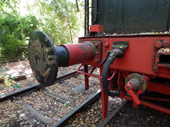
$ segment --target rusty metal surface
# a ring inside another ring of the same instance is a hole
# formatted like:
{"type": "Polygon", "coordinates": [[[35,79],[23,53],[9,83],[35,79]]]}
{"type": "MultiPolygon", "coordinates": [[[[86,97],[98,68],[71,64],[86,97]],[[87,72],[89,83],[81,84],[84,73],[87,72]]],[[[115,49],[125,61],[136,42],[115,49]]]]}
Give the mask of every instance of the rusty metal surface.
{"type": "Polygon", "coordinates": [[[94,45],[89,41],[85,41],[77,44],[66,44],[61,46],[63,46],[68,50],[69,54],[69,60],[68,65],[72,65],[84,62],[92,61],[94,58],[96,54],[96,50],[94,45]]]}
{"type": "Polygon", "coordinates": [[[85,109],[86,109],[91,105],[93,104],[100,99],[101,95],[101,91],[96,92],[95,94],[85,101],[80,105],[73,110],[67,115],[61,119],[61,120],[56,123],[50,126],[53,127],[62,127],[72,118],[77,114],[83,111],[85,111],[85,109]]]}
{"type": "MultiPolygon", "coordinates": [[[[137,35],[109,36],[104,36],[87,37],[79,38],[79,41],[97,41],[101,42],[102,47],[101,50],[101,58],[99,63],[95,62],[96,58],[95,57],[92,61],[83,63],[84,64],[91,65],[96,67],[100,67],[100,76],[103,70],[103,66],[100,66],[100,64],[105,58],[106,57],[109,50],[113,50],[114,46],[112,46],[114,42],[129,42],[129,46],[127,48],[124,53],[124,56],[121,58],[117,58],[111,65],[109,69],[109,75],[110,75],[115,71],[117,70],[118,76],[118,82],[117,80],[118,85],[117,89],[121,90],[120,91],[120,97],[125,98],[127,97],[126,92],[124,88],[125,84],[128,80],[126,81],[126,77],[132,73],[136,73],[135,78],[139,79],[139,81],[142,85],[140,86],[139,93],[145,92],[145,90],[148,90],[158,92],[167,95],[169,95],[170,87],[167,85],[161,83],[157,83],[151,82],[149,80],[155,77],[157,78],[161,78],[170,79],[170,74],[169,67],[161,66],[163,65],[159,66],[156,64],[156,56],[159,50],[164,51],[167,56],[170,54],[166,53],[170,51],[169,49],[168,51],[169,45],[169,35],[162,34],[164,35],[137,35]],[[147,81],[147,86],[146,84],[147,81]]],[[[104,91],[102,86],[101,85],[102,93],[102,117],[103,119],[107,117],[107,112],[108,96],[104,91]]],[[[159,105],[154,105],[154,109],[161,111],[164,108],[157,106],[159,105]]],[[[141,104],[148,106],[147,103],[148,102],[142,101],[141,104]]],[[[169,113],[170,109],[169,111],[168,109],[164,111],[165,113],[169,113]]],[[[137,108],[137,106],[134,102],[133,106],[137,108]]],[[[133,100],[130,96],[128,99],[133,101],[133,100]]],[[[149,107],[152,108],[150,105],[149,107]]],[[[120,48],[120,46],[117,47],[120,48]]]]}
{"type": "MultiPolygon", "coordinates": [[[[153,67],[156,66],[156,56],[157,52],[159,49],[155,47],[155,43],[158,41],[164,42],[163,43],[161,48],[164,48],[168,46],[169,40],[169,35],[161,35],[157,36],[153,35],[147,36],[149,35],[142,36],[111,36],[105,37],[107,36],[99,37],[89,37],[79,38],[79,41],[98,41],[102,43],[102,54],[101,58],[100,63],[104,60],[107,55],[107,51],[113,49],[112,46],[113,42],[118,41],[127,41],[129,42],[129,46],[128,47],[125,51],[124,56],[121,58],[117,58],[111,66],[110,68],[113,69],[120,70],[128,72],[137,72],[143,74],[150,75],[158,77],[167,78],[169,79],[170,78],[169,74],[170,75],[169,69],[166,67],[160,67],[159,69],[159,73],[155,73],[157,72],[153,71],[153,67]],[[167,44],[165,43],[166,41],[167,43],[167,44]],[[107,44],[107,46],[104,45],[107,44]]],[[[94,60],[93,61],[85,63],[85,64],[89,64],[98,67],[100,67],[100,64],[96,63],[94,58],[94,60]]]]}
{"type": "Polygon", "coordinates": [[[69,52],[68,51],[64,46],[60,45],[61,46],[56,46],[55,48],[57,56],[58,67],[62,66],[63,67],[68,66],[69,60],[70,60],[69,56],[69,52]]]}
{"type": "MultiPolygon", "coordinates": [[[[106,57],[109,51],[121,50],[126,49],[122,58],[118,57],[108,69],[109,70],[106,75],[108,78],[107,74],[112,75],[117,73],[119,78],[116,78],[118,84],[117,89],[121,88],[123,89],[117,90],[120,94],[115,95],[131,100],[131,96],[130,98],[126,96],[126,92],[124,88],[126,82],[125,78],[130,74],[131,77],[136,78],[139,82],[140,86],[138,85],[135,90],[139,93],[136,98],[137,98],[140,93],[145,92],[146,89],[149,90],[169,95],[170,86],[158,83],[153,83],[149,82],[150,78],[155,78],[153,77],[170,79],[170,72],[168,66],[163,66],[160,62],[155,61],[157,59],[164,62],[165,61],[161,59],[156,55],[162,53],[162,55],[169,56],[169,51],[170,46],[169,39],[169,35],[151,36],[113,36],[105,37],[107,36],[93,37],[85,37],[79,39],[80,44],[72,44],[60,45],[63,49],[54,48],[50,39],[46,39],[47,36],[43,33],[40,35],[36,35],[31,38],[29,48],[29,59],[34,73],[40,77],[43,82],[50,80],[50,83],[55,82],[48,78],[51,73],[51,69],[57,69],[58,65],[59,59],[60,53],[58,54],[55,52],[64,52],[64,56],[63,58],[68,60],[62,62],[68,66],[79,63],[81,63],[86,66],[87,65],[91,65],[96,67],[100,67],[100,76],[98,76],[102,84],[102,78],[100,78],[103,71],[103,66],[104,65],[100,66],[101,61],[106,57]],[[56,55],[55,59],[46,59],[49,58],[54,58],[52,57],[47,57],[52,55],[56,55]],[[119,45],[112,45],[117,43],[119,45]],[[161,66],[159,66],[157,63],[161,64],[161,66]],[[149,84],[146,86],[146,82],[149,84]],[[128,43],[128,46],[125,44],[128,43]],[[122,43],[124,44],[122,47],[122,43]],[[53,64],[55,65],[53,68],[53,64]]],[[[101,86],[102,92],[102,109],[103,119],[107,117],[108,101],[108,95],[104,92],[103,85],[101,86]]],[[[84,75],[86,74],[85,79],[89,76],[95,76],[90,72],[89,74],[86,67],[84,75]]],[[[88,89],[88,80],[86,80],[86,89],[88,89]]],[[[148,102],[143,102],[144,106],[148,102]]],[[[165,110],[165,112],[169,113],[169,110],[165,110]]],[[[159,106],[155,106],[156,110],[159,106]]],[[[160,106],[158,110],[162,110],[160,106]]],[[[165,60],[166,62],[170,63],[170,62],[165,60]]],[[[58,71],[52,71],[53,73],[58,71]]],[[[52,75],[53,79],[55,75],[52,75]]],[[[108,80],[106,77],[106,83],[108,80]]]]}
{"type": "Polygon", "coordinates": [[[63,66],[63,67],[80,63],[92,61],[95,57],[96,55],[96,62],[100,62],[101,54],[101,44],[100,42],[96,42],[84,41],[80,43],[76,44],[66,44],[55,47],[54,46],[49,37],[44,33],[40,31],[36,31],[31,35],[28,49],[29,55],[28,53],[29,62],[35,77],[42,85],[46,86],[51,85],[54,81],[57,75],[58,67],[63,66]]]}
{"type": "Polygon", "coordinates": [[[106,1],[98,0],[93,0],[92,3],[93,8],[92,9],[92,20],[95,24],[99,24],[104,26],[104,29],[105,33],[111,33],[109,34],[118,33],[133,33],[148,32],[152,32],[156,31],[157,32],[162,31],[162,32],[166,31],[170,28],[169,15],[169,9],[170,1],[168,0],[104,0],[106,1]]]}
{"type": "Polygon", "coordinates": [[[132,80],[131,79],[135,78],[136,79],[139,80],[137,81],[137,82],[133,83],[130,84],[134,87],[133,88],[134,91],[137,90],[141,89],[142,94],[146,89],[147,85],[147,83],[144,77],[144,76],[141,75],[136,73],[131,73],[133,74],[128,75],[125,80],[125,84],[129,83],[127,82],[132,80]],[[141,85],[138,86],[138,81],[139,81],[139,84],[141,85]]]}
{"type": "Polygon", "coordinates": [[[46,86],[51,85],[54,81],[57,75],[58,67],[57,58],[55,50],[53,45],[49,37],[44,33],[40,31],[36,31],[31,35],[29,43],[28,52],[29,52],[28,57],[30,64],[31,67],[34,74],[34,75],[38,81],[39,82],[43,85],[46,86]]]}

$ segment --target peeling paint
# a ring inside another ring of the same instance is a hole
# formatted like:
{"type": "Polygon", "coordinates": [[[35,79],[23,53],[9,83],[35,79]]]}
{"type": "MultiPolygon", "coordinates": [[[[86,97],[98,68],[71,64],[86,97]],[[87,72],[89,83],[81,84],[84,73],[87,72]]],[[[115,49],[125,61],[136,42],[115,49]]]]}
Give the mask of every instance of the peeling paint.
{"type": "Polygon", "coordinates": [[[170,52],[170,48],[161,48],[160,50],[164,52],[170,52]]]}
{"type": "Polygon", "coordinates": [[[49,75],[49,70],[50,72],[51,68],[49,68],[44,72],[43,73],[43,77],[45,77],[45,82],[46,82],[49,75]]]}
{"type": "Polygon", "coordinates": [[[29,47],[28,49],[29,53],[29,61],[34,74],[36,78],[40,83],[44,85],[48,85],[52,84],[56,77],[58,69],[57,57],[55,53],[55,50],[52,43],[46,34],[40,31],[35,31],[30,38],[29,47]]]}

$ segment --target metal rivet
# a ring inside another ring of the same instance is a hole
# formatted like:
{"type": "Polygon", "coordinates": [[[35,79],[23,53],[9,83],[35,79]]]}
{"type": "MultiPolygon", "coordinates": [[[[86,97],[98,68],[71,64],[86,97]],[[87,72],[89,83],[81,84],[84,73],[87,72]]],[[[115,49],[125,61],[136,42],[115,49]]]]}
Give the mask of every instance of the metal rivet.
{"type": "Polygon", "coordinates": [[[158,72],[159,71],[159,67],[157,66],[155,66],[151,69],[155,72],[158,72]]]}
{"type": "Polygon", "coordinates": [[[132,76],[128,75],[128,79],[131,79],[131,77],[132,76]]]}
{"type": "Polygon", "coordinates": [[[161,48],[162,46],[162,42],[161,41],[157,41],[155,44],[156,49],[157,48],[161,48]]]}
{"type": "Polygon", "coordinates": [[[100,45],[97,43],[95,43],[95,47],[98,47],[100,45]]]}
{"type": "Polygon", "coordinates": [[[97,59],[94,61],[97,63],[100,61],[97,59]]]}
{"type": "Polygon", "coordinates": [[[142,78],[139,80],[140,84],[142,84],[144,82],[142,78]]]}
{"type": "Polygon", "coordinates": [[[109,47],[109,42],[105,42],[104,44],[105,48],[109,47]]]}

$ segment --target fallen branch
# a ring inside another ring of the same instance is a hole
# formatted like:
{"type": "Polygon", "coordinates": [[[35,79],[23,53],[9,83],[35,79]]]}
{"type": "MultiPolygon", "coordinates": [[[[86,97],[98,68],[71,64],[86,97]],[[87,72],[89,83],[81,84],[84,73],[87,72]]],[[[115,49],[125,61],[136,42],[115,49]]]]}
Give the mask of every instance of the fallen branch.
{"type": "Polygon", "coordinates": [[[60,95],[53,92],[50,93],[52,94],[68,102],[68,101],[72,103],[75,103],[73,101],[60,95]]]}
{"type": "Polygon", "coordinates": [[[55,95],[45,92],[43,92],[44,94],[48,96],[56,99],[63,104],[67,103],[66,102],[65,100],[60,99],[60,98],[55,96],[55,95]]]}
{"type": "Polygon", "coordinates": [[[56,99],[63,104],[67,104],[66,103],[69,105],[73,105],[72,106],[76,105],[75,102],[74,102],[71,100],[67,98],[63,97],[62,96],[57,94],[53,92],[50,93],[46,91],[43,92],[43,93],[48,96],[56,99]],[[70,103],[67,103],[68,102],[70,103]]]}
{"type": "Polygon", "coordinates": [[[34,118],[43,123],[47,125],[47,124],[51,124],[53,122],[51,120],[40,113],[33,108],[31,106],[24,102],[24,105],[25,107],[34,118]]]}
{"type": "MultiPolygon", "coordinates": [[[[8,79],[13,79],[15,81],[25,80],[26,79],[26,75],[21,75],[23,76],[18,76],[15,78],[10,78],[8,79]]],[[[4,83],[4,79],[0,78],[0,83],[4,83]]]]}

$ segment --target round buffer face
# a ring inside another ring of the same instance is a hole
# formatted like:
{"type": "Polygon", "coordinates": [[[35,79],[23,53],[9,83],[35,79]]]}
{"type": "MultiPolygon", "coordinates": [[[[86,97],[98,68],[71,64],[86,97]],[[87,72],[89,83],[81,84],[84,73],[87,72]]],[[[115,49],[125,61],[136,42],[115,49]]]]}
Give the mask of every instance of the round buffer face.
{"type": "Polygon", "coordinates": [[[44,86],[48,86],[52,84],[55,80],[57,75],[58,69],[58,65],[56,52],[53,44],[48,36],[44,33],[40,31],[37,31],[33,32],[30,38],[28,49],[28,57],[30,64],[31,67],[35,77],[38,81],[40,83],[44,86]]]}

